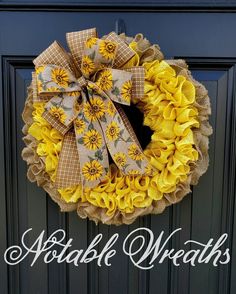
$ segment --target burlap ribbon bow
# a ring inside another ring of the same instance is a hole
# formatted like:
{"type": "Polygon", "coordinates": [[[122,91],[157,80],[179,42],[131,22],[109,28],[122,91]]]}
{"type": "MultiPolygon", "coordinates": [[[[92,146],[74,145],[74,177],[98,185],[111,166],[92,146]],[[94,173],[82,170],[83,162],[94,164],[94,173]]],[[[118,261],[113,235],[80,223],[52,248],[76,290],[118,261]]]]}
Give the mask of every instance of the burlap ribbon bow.
{"type": "Polygon", "coordinates": [[[84,31],[73,32],[66,35],[71,54],[68,54],[56,41],[51,45],[34,60],[36,69],[33,76],[34,101],[47,101],[43,117],[64,136],[63,143],[56,174],[56,187],[61,188],[69,187],[79,184],[84,186],[93,187],[103,180],[109,169],[108,151],[119,169],[125,174],[144,174],[148,163],[143,153],[139,143],[129,122],[123,111],[118,104],[130,105],[132,96],[141,99],[144,93],[144,71],[143,67],[122,68],[135,54],[133,50],[113,32],[102,39],[97,38],[96,29],[89,29],[84,31]]]}

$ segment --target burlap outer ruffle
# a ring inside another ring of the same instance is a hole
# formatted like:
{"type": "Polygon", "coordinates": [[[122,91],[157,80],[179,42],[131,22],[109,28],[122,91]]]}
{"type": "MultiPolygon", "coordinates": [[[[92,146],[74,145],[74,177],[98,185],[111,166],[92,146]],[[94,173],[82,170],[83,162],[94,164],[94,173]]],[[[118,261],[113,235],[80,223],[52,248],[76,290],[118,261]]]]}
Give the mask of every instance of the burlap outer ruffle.
{"type": "MultiPolygon", "coordinates": [[[[207,119],[211,113],[210,100],[206,88],[192,77],[187,65],[184,60],[166,60],[176,71],[177,74],[184,76],[194,84],[196,89],[196,101],[194,106],[199,110],[198,118],[200,123],[200,127],[193,130],[195,146],[199,154],[199,159],[191,164],[191,168],[187,180],[183,183],[179,183],[175,191],[165,195],[161,200],[153,201],[151,206],[144,208],[136,208],[133,213],[124,213],[117,210],[114,215],[110,216],[106,215],[106,209],[97,207],[88,202],[81,202],[80,200],[76,203],[67,203],[63,200],[45,171],[45,165],[43,160],[37,155],[36,150],[38,144],[36,139],[29,135],[27,131],[29,127],[33,122],[32,117],[33,106],[32,101],[32,87],[28,88],[28,96],[25,103],[25,107],[22,115],[25,123],[23,130],[25,136],[23,139],[26,145],[22,152],[22,156],[29,166],[27,174],[28,178],[31,182],[37,182],[38,186],[42,187],[60,207],[61,211],[67,212],[77,210],[78,215],[82,218],[88,218],[96,223],[101,222],[107,224],[113,224],[117,225],[133,223],[137,217],[149,214],[161,214],[167,206],[174,204],[182,200],[184,196],[191,192],[191,185],[196,185],[201,175],[205,173],[208,167],[209,161],[208,151],[209,137],[212,133],[212,129],[207,119]]],[[[155,44],[153,45],[141,34],[137,34],[134,38],[128,37],[123,34],[121,36],[128,43],[134,40],[137,42],[137,51],[140,57],[140,64],[148,61],[161,60],[164,58],[159,46],[155,44]]]]}

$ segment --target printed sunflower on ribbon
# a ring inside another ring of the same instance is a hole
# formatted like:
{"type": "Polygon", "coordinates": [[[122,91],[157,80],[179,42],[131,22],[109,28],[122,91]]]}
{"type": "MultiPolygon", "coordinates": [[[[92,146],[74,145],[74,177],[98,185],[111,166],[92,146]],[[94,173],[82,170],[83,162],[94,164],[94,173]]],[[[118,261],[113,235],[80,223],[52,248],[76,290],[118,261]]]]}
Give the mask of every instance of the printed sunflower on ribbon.
{"type": "Polygon", "coordinates": [[[209,99],[203,86],[193,80],[183,61],[164,61],[158,45],[152,45],[139,33],[133,40],[123,35],[119,36],[113,32],[99,39],[95,28],[83,31],[68,33],[66,37],[70,53],[66,52],[57,42],[53,43],[34,60],[35,70],[32,75],[32,84],[23,114],[27,146],[23,151],[23,157],[29,165],[28,177],[45,188],[64,211],[76,209],[80,216],[107,223],[131,223],[137,216],[149,213],[160,213],[168,204],[179,201],[189,190],[189,186],[206,170],[207,164],[199,168],[200,159],[207,158],[206,149],[202,151],[202,146],[196,138],[205,136],[205,141],[212,131],[207,121],[209,113],[209,99]],[[153,133],[144,152],[122,106],[137,107],[144,115],[144,123],[153,133]],[[203,135],[201,129],[203,124],[208,133],[203,135]]]}

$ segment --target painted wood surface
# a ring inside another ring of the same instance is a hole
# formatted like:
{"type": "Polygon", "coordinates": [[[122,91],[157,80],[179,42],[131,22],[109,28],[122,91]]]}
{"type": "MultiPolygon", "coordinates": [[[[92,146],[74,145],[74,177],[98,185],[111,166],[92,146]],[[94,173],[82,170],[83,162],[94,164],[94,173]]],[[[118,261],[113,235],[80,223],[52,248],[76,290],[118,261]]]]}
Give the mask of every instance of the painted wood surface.
{"type": "MultiPolygon", "coordinates": [[[[236,252],[232,253],[232,261],[226,266],[214,268],[210,265],[203,265],[174,267],[171,262],[165,262],[149,271],[140,271],[131,264],[126,256],[120,252],[121,242],[132,229],[142,226],[150,227],[157,236],[164,229],[166,234],[179,227],[183,228],[182,233],[172,241],[171,247],[180,248],[185,240],[192,238],[204,243],[210,238],[218,238],[221,233],[228,232],[230,237],[226,245],[233,249],[236,245],[235,200],[235,98],[236,40],[235,36],[236,14],[232,12],[189,11],[151,11],[131,11],[124,6],[120,11],[96,11],[92,6],[88,9],[58,9],[56,4],[49,8],[46,4],[40,8],[30,3],[18,10],[8,1],[0,2],[0,67],[1,71],[0,90],[1,95],[0,114],[0,188],[0,288],[0,294],[139,294],[236,294],[236,252]],[[30,183],[26,177],[26,165],[20,157],[23,146],[21,129],[23,124],[21,116],[27,89],[31,79],[32,59],[56,39],[65,45],[65,33],[96,26],[100,35],[115,29],[118,19],[122,19],[125,25],[126,33],[130,35],[141,32],[153,42],[158,42],[167,58],[186,58],[195,78],[201,81],[208,89],[212,107],[211,122],[214,132],[210,139],[210,165],[206,174],[201,178],[198,186],[179,204],[169,208],[161,215],[141,218],[130,226],[119,227],[99,225],[78,218],[75,213],[60,213],[57,205],[52,202],[43,190],[30,183]],[[76,268],[71,265],[53,263],[49,265],[39,261],[32,269],[28,260],[16,267],[7,267],[2,258],[5,248],[17,243],[22,233],[31,226],[33,230],[32,239],[45,229],[48,234],[58,228],[64,228],[69,236],[74,238],[74,248],[85,248],[95,235],[102,231],[106,241],[115,231],[120,234],[120,242],[115,246],[118,251],[111,268],[99,268],[93,264],[76,268]]],[[[178,2],[162,1],[174,6],[178,2]]],[[[216,7],[221,2],[214,1],[216,7]]]]}

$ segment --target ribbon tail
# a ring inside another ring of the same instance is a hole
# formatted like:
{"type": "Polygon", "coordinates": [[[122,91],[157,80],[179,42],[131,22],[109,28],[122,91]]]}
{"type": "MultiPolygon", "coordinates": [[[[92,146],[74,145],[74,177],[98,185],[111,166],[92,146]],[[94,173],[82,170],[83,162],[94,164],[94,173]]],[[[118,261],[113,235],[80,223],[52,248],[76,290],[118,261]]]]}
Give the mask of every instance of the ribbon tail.
{"type": "Polygon", "coordinates": [[[62,188],[67,188],[72,187],[76,185],[81,184],[80,167],[80,160],[77,148],[75,134],[73,129],[72,129],[64,135],[62,147],[60,154],[58,165],[57,169],[55,182],[55,186],[57,189],[62,188]]]}
{"type": "Polygon", "coordinates": [[[104,136],[108,150],[113,159],[117,166],[124,174],[129,175],[142,175],[146,173],[146,169],[149,164],[145,156],[137,138],[125,114],[119,105],[115,106],[111,99],[108,98],[107,95],[101,95],[104,105],[107,110],[103,117],[99,119],[99,121],[103,130],[104,136]]]}
{"type": "MultiPolygon", "coordinates": [[[[108,155],[102,129],[98,120],[92,108],[91,102],[93,102],[92,98],[90,103],[87,99],[86,95],[82,92],[82,98],[83,100],[81,109],[74,123],[75,135],[76,137],[77,151],[80,157],[80,172],[82,185],[91,188],[99,184],[104,178],[109,170],[109,162],[108,155]]],[[[100,112],[104,111],[101,107],[100,112]]]]}
{"type": "Polygon", "coordinates": [[[143,99],[144,95],[144,88],[145,74],[145,70],[143,66],[136,66],[134,67],[128,68],[125,70],[131,73],[132,73],[132,85],[131,98],[132,102],[136,103],[143,99]]]}

